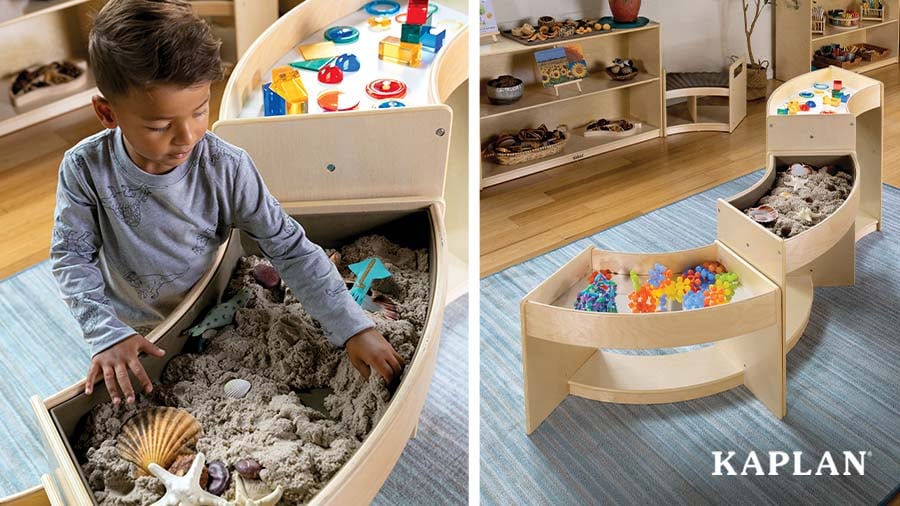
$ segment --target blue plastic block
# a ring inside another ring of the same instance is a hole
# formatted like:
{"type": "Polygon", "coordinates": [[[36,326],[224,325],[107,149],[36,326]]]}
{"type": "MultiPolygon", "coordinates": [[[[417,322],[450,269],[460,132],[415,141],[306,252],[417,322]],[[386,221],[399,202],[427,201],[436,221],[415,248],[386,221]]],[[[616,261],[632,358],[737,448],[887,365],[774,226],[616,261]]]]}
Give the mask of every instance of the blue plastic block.
{"type": "Polygon", "coordinates": [[[284,99],[270,88],[271,83],[267,83],[263,85],[264,105],[264,116],[277,116],[286,114],[286,104],[284,99]]]}
{"type": "Polygon", "coordinates": [[[424,26],[422,31],[421,42],[423,49],[436,53],[439,52],[442,47],[446,34],[446,29],[441,29],[438,33],[433,32],[434,28],[430,26],[424,26]]]}

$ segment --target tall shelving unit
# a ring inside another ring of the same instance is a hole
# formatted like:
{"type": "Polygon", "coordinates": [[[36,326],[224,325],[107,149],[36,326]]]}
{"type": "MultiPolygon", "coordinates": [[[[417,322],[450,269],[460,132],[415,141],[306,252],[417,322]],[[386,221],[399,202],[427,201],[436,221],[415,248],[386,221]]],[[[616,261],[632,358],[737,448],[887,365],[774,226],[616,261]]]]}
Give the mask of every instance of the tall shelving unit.
{"type": "Polygon", "coordinates": [[[898,46],[900,46],[900,0],[883,0],[885,12],[883,21],[861,20],[858,28],[846,29],[834,27],[826,20],[824,33],[812,33],[811,24],[812,9],[816,6],[824,8],[826,12],[831,9],[859,9],[859,2],[844,0],[802,0],[795,0],[800,9],[795,9],[790,6],[791,2],[778,2],[776,6],[775,19],[776,25],[775,78],[784,81],[809,72],[815,51],[822,46],[835,43],[846,45],[866,43],[890,49],[890,53],[885,58],[853,68],[854,72],[863,73],[898,62],[898,46]]]}
{"type": "Polygon", "coordinates": [[[561,125],[568,126],[568,141],[562,153],[509,167],[482,160],[481,184],[484,188],[626,146],[662,136],[664,106],[659,23],[652,22],[642,28],[622,29],[568,41],[527,46],[505,38],[495,43],[482,46],[480,51],[481,75],[480,124],[482,145],[495,134],[544,125],[551,129],[561,125]],[[553,88],[544,88],[535,76],[533,52],[569,43],[581,44],[589,69],[589,76],[582,81],[580,92],[572,86],[562,87],[558,97],[553,88]],[[491,105],[484,92],[486,81],[505,73],[524,80],[525,90],[522,99],[512,105],[491,105]],[[626,137],[584,137],[584,126],[600,117],[611,118],[625,117],[641,122],[640,131],[626,137]],[[631,81],[614,81],[607,76],[604,70],[616,56],[636,60],[641,72],[631,81]]]}

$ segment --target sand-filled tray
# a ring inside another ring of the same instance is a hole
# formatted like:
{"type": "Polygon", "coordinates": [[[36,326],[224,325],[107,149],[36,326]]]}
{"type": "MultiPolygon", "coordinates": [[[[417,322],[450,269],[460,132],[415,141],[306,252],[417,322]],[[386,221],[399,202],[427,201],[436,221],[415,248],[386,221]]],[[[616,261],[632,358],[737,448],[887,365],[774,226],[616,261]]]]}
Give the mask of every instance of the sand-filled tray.
{"type": "MultiPolygon", "coordinates": [[[[149,504],[162,496],[161,482],[153,476],[134,478],[136,467],[121,458],[115,447],[124,422],[136,414],[156,405],[182,408],[195,417],[204,431],[195,447],[210,461],[221,461],[234,473],[234,463],[251,457],[263,466],[258,479],[244,481],[264,495],[281,485],[286,504],[307,502],[353,454],[384,412],[392,394],[377,373],[365,380],[353,367],[345,351],[328,343],[317,324],[283,283],[269,290],[254,279],[253,268],[268,261],[252,255],[241,259],[223,298],[227,299],[246,289],[250,294],[249,302],[234,315],[234,324],[207,332],[208,348],[201,353],[185,353],[170,360],[153,392],[132,406],[120,407],[107,402],[94,407],[82,422],[74,448],[99,505],[149,504]],[[231,379],[247,380],[251,389],[241,398],[233,398],[227,391],[231,379]]],[[[402,248],[379,236],[367,236],[339,249],[342,275],[353,278],[346,265],[377,256],[393,274],[389,279],[375,281],[373,289],[395,301],[400,320],[392,320],[383,312],[369,313],[377,327],[408,364],[411,360],[426,320],[429,290],[427,250],[402,248]]],[[[234,485],[221,495],[234,500],[234,485]]]]}
{"type": "Polygon", "coordinates": [[[727,200],[719,200],[718,234],[721,240],[735,248],[738,253],[767,274],[778,279],[816,260],[840,242],[845,235],[853,233],[855,224],[860,217],[860,188],[862,180],[856,156],[852,153],[845,155],[770,155],[767,172],[759,182],[747,190],[727,200]],[[758,221],[761,216],[751,217],[760,206],[772,206],[777,215],[774,221],[758,221]]]}
{"type": "MultiPolygon", "coordinates": [[[[113,407],[101,382],[92,396],[85,396],[79,383],[45,401],[31,400],[54,461],[55,486],[70,504],[148,504],[166,492],[156,477],[136,477],[134,465],[118,457],[114,447],[121,427],[133,415],[152,406],[172,406],[189,412],[204,430],[192,449],[203,453],[207,462],[221,461],[234,479],[236,462],[251,457],[262,466],[258,479],[243,479],[250,496],[258,498],[281,487],[285,504],[369,501],[375,495],[413,433],[428,390],[436,356],[445,285],[442,213],[434,204],[386,204],[382,210],[367,204],[345,204],[342,213],[314,207],[296,214],[312,240],[339,253],[342,275],[353,277],[343,266],[373,256],[380,257],[393,276],[373,284],[371,296],[383,295],[396,302],[397,321],[380,312],[371,315],[376,325],[407,362],[399,386],[390,389],[377,374],[365,381],[350,364],[345,352],[328,344],[317,325],[283,284],[267,289],[251,275],[255,265],[265,264],[253,240],[236,232],[221,248],[214,266],[166,321],[146,337],[168,351],[165,358],[141,358],[156,390],[131,407],[113,407]],[[237,311],[231,325],[207,333],[207,349],[196,354],[196,339],[187,337],[189,329],[202,320],[210,308],[240,292],[249,292],[245,306],[237,311]],[[243,399],[228,398],[224,389],[234,379],[246,380],[250,387],[243,399]]],[[[234,501],[236,485],[232,480],[222,496],[234,501]]]]}

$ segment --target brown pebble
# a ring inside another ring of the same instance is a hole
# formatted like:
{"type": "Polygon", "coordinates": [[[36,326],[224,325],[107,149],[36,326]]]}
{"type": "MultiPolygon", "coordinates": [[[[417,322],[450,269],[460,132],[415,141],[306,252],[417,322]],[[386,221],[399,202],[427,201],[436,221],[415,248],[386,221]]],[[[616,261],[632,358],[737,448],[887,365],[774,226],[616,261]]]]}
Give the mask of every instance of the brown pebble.
{"type": "Polygon", "coordinates": [[[242,477],[250,479],[259,479],[259,473],[262,468],[259,462],[252,458],[246,458],[238,461],[234,464],[235,471],[239,473],[242,477]]]}
{"type": "MultiPolygon", "coordinates": [[[[178,457],[168,468],[169,472],[177,476],[184,476],[190,468],[196,455],[194,454],[186,454],[178,457]]],[[[206,467],[204,465],[200,479],[200,484],[202,488],[205,488],[208,482],[209,475],[206,467]]]]}
{"type": "Polygon", "coordinates": [[[280,276],[274,268],[268,265],[260,263],[253,268],[252,274],[255,280],[262,286],[270,290],[276,287],[280,284],[281,280],[280,276]]]}
{"type": "Polygon", "coordinates": [[[792,229],[793,228],[789,225],[784,225],[781,229],[781,236],[785,237],[789,236],[790,233],[792,229]]]}

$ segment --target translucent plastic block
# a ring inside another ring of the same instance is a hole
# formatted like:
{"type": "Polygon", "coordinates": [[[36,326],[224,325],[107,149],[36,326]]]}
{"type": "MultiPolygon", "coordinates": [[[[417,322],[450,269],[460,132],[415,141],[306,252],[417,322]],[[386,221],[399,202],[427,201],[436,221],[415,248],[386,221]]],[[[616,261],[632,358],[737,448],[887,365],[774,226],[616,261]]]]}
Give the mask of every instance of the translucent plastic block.
{"type": "Polygon", "coordinates": [[[436,53],[442,48],[446,34],[446,30],[442,29],[435,33],[433,27],[429,26],[424,26],[422,32],[420,42],[425,50],[436,53]]]}
{"type": "Polygon", "coordinates": [[[286,104],[284,99],[270,88],[271,83],[263,84],[264,108],[264,116],[274,116],[285,115],[286,111],[286,104]]]}
{"type": "Polygon", "coordinates": [[[424,32],[424,26],[422,25],[404,23],[401,27],[401,41],[414,44],[420,43],[424,32]]]}
{"type": "Polygon", "coordinates": [[[428,0],[410,0],[408,4],[407,15],[406,22],[410,24],[425,25],[428,17],[428,0]]]}
{"type": "Polygon", "coordinates": [[[418,66],[421,61],[421,45],[402,42],[400,39],[394,36],[388,36],[379,42],[379,58],[383,60],[403,65],[418,66]]]}

